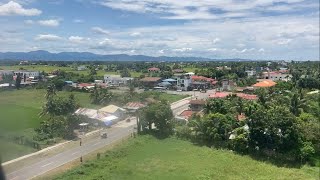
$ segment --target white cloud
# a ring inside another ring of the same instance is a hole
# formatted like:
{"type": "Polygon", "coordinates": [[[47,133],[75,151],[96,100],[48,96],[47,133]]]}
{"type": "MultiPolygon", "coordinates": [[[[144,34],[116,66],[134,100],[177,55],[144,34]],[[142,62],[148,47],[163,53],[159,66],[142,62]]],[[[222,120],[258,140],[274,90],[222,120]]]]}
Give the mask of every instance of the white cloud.
{"type": "Polygon", "coordinates": [[[279,39],[275,41],[277,43],[275,44],[282,45],[287,45],[293,40],[291,39],[279,39]]]}
{"type": "Polygon", "coordinates": [[[171,51],[177,52],[181,52],[192,51],[192,48],[188,48],[184,47],[182,48],[174,49],[171,51]]]}
{"type": "Polygon", "coordinates": [[[91,30],[96,33],[99,34],[108,35],[110,32],[100,27],[92,27],[91,30]]]}
{"type": "Polygon", "coordinates": [[[12,1],[9,2],[5,4],[0,5],[0,16],[9,16],[13,15],[28,16],[36,16],[41,14],[42,12],[39,10],[34,8],[28,9],[22,7],[19,3],[12,1]]]}
{"type": "Polygon", "coordinates": [[[208,51],[212,51],[215,52],[213,51],[218,51],[218,48],[209,48],[208,51]]]}
{"type": "Polygon", "coordinates": [[[53,34],[39,34],[35,39],[35,40],[44,41],[57,41],[62,39],[61,37],[53,34]]]}
{"type": "Polygon", "coordinates": [[[273,12],[275,11],[280,12],[292,10],[300,10],[306,7],[304,0],[247,0],[243,1],[223,0],[183,0],[185,1],[177,0],[100,0],[99,3],[104,6],[115,9],[124,11],[128,11],[138,13],[152,13],[159,14],[162,18],[173,19],[186,19],[190,20],[199,19],[215,19],[226,18],[251,17],[256,16],[260,13],[264,13],[267,11],[273,12]],[[287,5],[274,5],[278,3],[278,4],[282,3],[287,5]]]}
{"type": "Polygon", "coordinates": [[[85,21],[81,19],[74,19],[73,22],[76,23],[84,23],[85,21]]]}
{"type": "Polygon", "coordinates": [[[24,23],[27,24],[34,24],[34,21],[32,20],[25,20],[24,23]]]}
{"type": "Polygon", "coordinates": [[[158,53],[163,54],[164,54],[164,51],[166,50],[161,49],[163,50],[159,50],[158,53]]]}
{"type": "Polygon", "coordinates": [[[130,36],[135,37],[141,36],[141,33],[139,32],[134,32],[130,34],[130,36]]]}
{"type": "Polygon", "coordinates": [[[261,48],[257,51],[260,52],[265,52],[264,48],[261,48]]]}
{"type": "Polygon", "coordinates": [[[43,26],[56,27],[60,25],[60,24],[59,20],[55,19],[51,19],[47,20],[39,20],[38,23],[39,24],[43,26]]]}
{"type": "Polygon", "coordinates": [[[98,44],[101,46],[108,45],[112,43],[112,41],[110,39],[106,38],[105,39],[99,42],[98,44]]]}
{"type": "Polygon", "coordinates": [[[213,40],[213,44],[215,44],[221,41],[221,39],[220,38],[216,38],[213,40]]]}
{"type": "Polygon", "coordinates": [[[79,44],[83,43],[88,40],[90,40],[90,38],[86,38],[78,36],[70,36],[68,39],[70,42],[79,44]]]}

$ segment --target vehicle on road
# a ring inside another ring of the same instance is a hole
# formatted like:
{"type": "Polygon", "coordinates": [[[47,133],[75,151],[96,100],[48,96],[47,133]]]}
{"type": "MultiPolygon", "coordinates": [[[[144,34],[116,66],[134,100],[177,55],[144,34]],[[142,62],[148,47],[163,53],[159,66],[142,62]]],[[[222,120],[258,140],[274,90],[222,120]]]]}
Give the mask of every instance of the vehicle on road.
{"type": "Polygon", "coordinates": [[[107,133],[108,132],[104,131],[100,133],[100,135],[102,139],[106,139],[107,137],[107,133]]]}

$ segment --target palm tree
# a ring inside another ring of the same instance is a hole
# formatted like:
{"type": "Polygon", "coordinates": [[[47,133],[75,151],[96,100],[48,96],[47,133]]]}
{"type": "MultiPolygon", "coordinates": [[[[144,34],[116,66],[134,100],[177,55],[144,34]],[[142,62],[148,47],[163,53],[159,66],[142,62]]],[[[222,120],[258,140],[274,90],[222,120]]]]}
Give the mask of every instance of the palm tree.
{"type": "Polygon", "coordinates": [[[56,88],[54,84],[51,85],[50,84],[47,88],[47,91],[45,95],[45,97],[48,101],[49,98],[51,98],[56,95],[56,88]]]}

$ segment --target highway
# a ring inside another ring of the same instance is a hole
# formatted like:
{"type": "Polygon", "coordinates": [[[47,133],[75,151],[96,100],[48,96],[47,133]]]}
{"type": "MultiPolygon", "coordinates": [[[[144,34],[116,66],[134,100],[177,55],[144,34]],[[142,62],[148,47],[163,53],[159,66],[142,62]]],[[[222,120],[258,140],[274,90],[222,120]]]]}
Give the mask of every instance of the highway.
{"type": "MultiPolygon", "coordinates": [[[[122,139],[130,135],[133,131],[135,125],[135,121],[133,121],[127,125],[122,126],[118,126],[112,127],[108,134],[108,138],[104,139],[98,138],[93,139],[88,142],[82,144],[82,146],[77,146],[50,157],[44,157],[40,160],[30,165],[21,168],[7,174],[6,177],[9,180],[22,180],[31,179],[43,174],[67,163],[77,159],[80,161],[80,157],[102,148],[122,139]]],[[[175,115],[183,110],[188,108],[189,100],[184,100],[171,104],[174,115],[175,115]]]]}

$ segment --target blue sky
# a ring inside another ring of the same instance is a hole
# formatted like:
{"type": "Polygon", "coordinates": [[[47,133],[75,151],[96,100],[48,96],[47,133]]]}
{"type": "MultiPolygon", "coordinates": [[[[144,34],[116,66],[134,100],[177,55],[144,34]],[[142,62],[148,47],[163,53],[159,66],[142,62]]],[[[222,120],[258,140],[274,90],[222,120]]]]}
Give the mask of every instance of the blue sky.
{"type": "Polygon", "coordinates": [[[18,0],[12,1],[0,0],[0,52],[46,50],[52,52],[71,51],[84,52],[91,52],[101,54],[139,54],[155,56],[197,56],[213,58],[232,58],[306,60],[319,60],[319,0],[313,0],[182,0],[18,0]]]}

